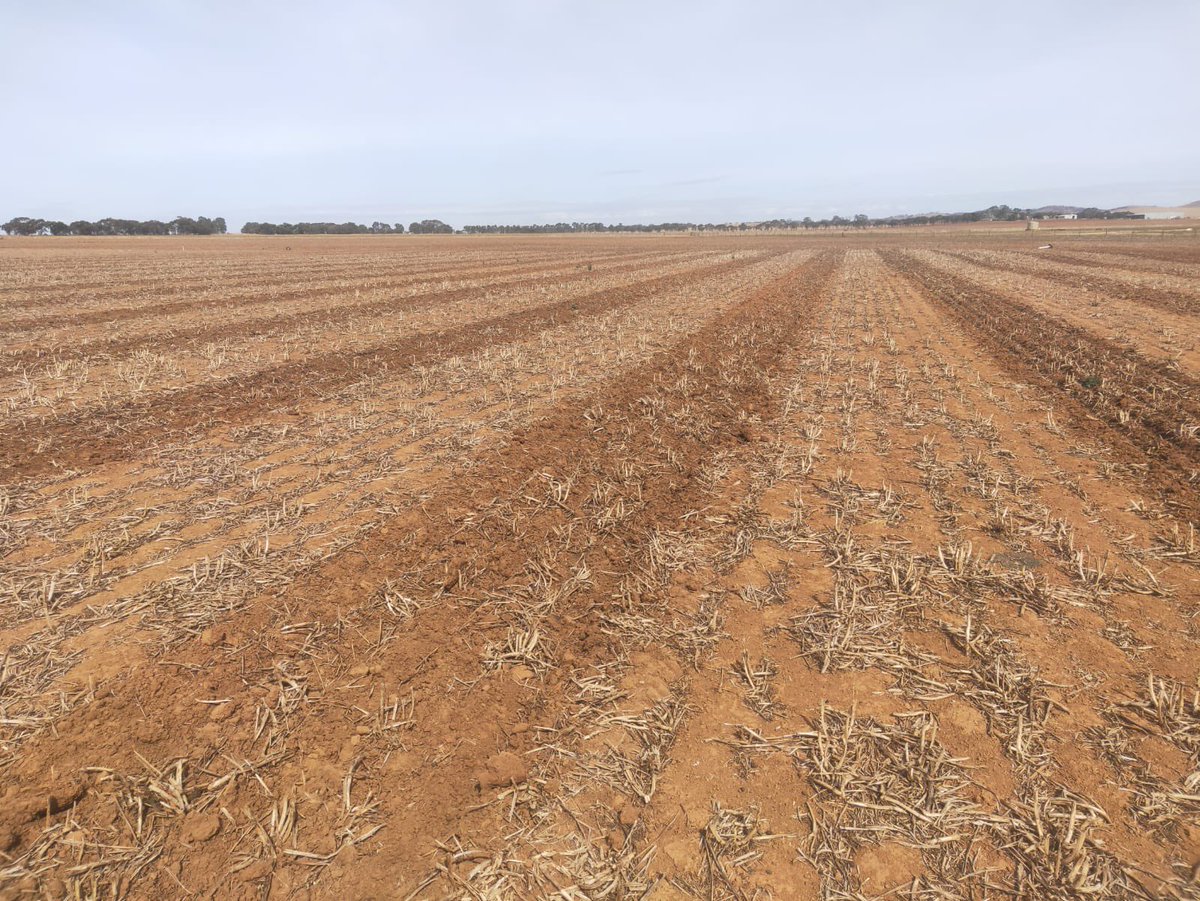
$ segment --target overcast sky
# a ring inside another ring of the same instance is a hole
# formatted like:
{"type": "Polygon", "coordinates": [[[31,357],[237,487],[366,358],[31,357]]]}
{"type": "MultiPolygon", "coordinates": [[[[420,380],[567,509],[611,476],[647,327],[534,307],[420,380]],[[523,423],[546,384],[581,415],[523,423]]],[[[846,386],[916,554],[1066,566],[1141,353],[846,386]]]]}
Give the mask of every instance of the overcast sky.
{"type": "Polygon", "coordinates": [[[19,214],[63,219],[223,214],[235,227],[246,219],[400,221],[437,216],[457,226],[489,222],[729,220],[972,209],[990,205],[1182,203],[1200,199],[1200,4],[1195,0],[1039,2],[709,2],[488,0],[484,2],[285,2],[0,0],[0,133],[0,221],[19,214]]]}

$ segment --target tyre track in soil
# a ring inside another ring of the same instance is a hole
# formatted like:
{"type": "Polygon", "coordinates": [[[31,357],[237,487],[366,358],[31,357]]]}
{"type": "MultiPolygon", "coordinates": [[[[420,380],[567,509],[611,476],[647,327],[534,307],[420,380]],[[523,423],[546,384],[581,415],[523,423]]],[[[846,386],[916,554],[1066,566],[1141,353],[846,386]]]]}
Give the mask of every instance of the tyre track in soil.
{"type": "MultiPolygon", "coordinates": [[[[362,543],[301,576],[281,599],[266,598],[223,625],[215,639],[191,642],[171,652],[172,671],[152,666],[132,674],[28,745],[13,771],[0,827],[11,830],[9,855],[26,854],[40,829],[66,810],[81,824],[104,809],[94,778],[62,766],[63,760],[136,771],[138,755],[153,760],[184,756],[223,771],[227,766],[217,751],[256,758],[247,705],[261,698],[255,685],[275,671],[280,654],[298,663],[291,675],[325,687],[323,696],[306,705],[285,742],[312,770],[346,765],[377,794],[387,827],[359,851],[351,873],[331,871],[364,891],[420,878],[432,840],[475,828],[501,835],[507,830],[497,810],[481,803],[472,774],[495,749],[524,753],[536,746],[538,724],[552,726],[569,706],[566,689],[551,675],[548,695],[517,683],[503,671],[477,691],[458,688],[479,681],[483,638],[504,636],[504,621],[486,621],[478,600],[527,581],[538,568],[554,581],[564,578],[555,561],[590,570],[564,608],[541,616],[542,641],[578,672],[608,661],[615,649],[600,627],[602,614],[615,607],[622,576],[638,570],[647,549],[637,538],[657,528],[672,529],[711,497],[701,480],[704,462],[756,439],[754,422],[776,416],[782,404],[766,374],[781,365],[811,322],[841,259],[826,252],[768,284],[673,348],[525,428],[425,507],[396,518],[362,543]],[[616,531],[585,526],[589,491],[612,477],[621,459],[646,467],[634,512],[616,531]],[[414,724],[404,743],[430,752],[434,763],[411,766],[413,755],[363,731],[358,711],[374,706],[397,683],[414,698],[414,724]],[[404,633],[384,635],[378,590],[389,577],[415,573],[435,598],[404,633]],[[579,481],[566,500],[540,503],[529,495],[541,473],[574,473],[579,481]],[[216,741],[209,708],[194,703],[195,694],[237,698],[227,737],[216,741]],[[302,621],[315,636],[322,624],[333,626],[296,657],[289,625],[302,621]],[[496,513],[505,509],[521,513],[516,522],[496,513]],[[657,387],[662,404],[646,403],[657,387]],[[117,723],[135,724],[130,737],[117,723]]],[[[161,851],[164,866],[186,859],[185,880],[207,882],[202,898],[240,888],[265,898],[285,858],[232,875],[228,865],[239,837],[232,827],[201,848],[174,822],[161,851]]],[[[234,779],[222,783],[221,807],[238,811],[261,803],[259,784],[287,792],[299,769],[269,765],[257,771],[263,782],[234,779]]],[[[133,894],[154,898],[179,889],[164,868],[144,870],[133,894]]],[[[306,834],[330,829],[327,807],[316,802],[301,820],[306,834]]],[[[34,878],[35,887],[71,874],[61,860],[34,878]]],[[[338,884],[329,897],[345,897],[350,884],[338,884]]]]}
{"type": "Polygon", "coordinates": [[[1200,315],[1200,295],[1163,289],[1132,285],[1113,278],[1079,274],[1037,264],[1031,260],[1026,264],[999,262],[963,252],[946,252],[949,256],[989,270],[1005,272],[1017,272],[1078,289],[1084,289],[1109,297],[1178,314],[1200,315]]]}
{"type": "Polygon", "coordinates": [[[1200,268],[1183,264],[1168,264],[1161,261],[1151,261],[1113,255],[1053,249],[1046,251],[1031,248],[997,247],[990,248],[960,246],[953,249],[957,252],[970,253],[992,252],[996,258],[1013,258],[1027,265],[1044,267],[1085,279],[1093,277],[1107,277],[1129,289],[1137,290],[1142,287],[1190,296],[1196,301],[1200,301],[1200,268]]]}
{"type": "Polygon", "coordinates": [[[1074,288],[1016,272],[1000,272],[986,269],[942,253],[917,251],[916,255],[924,261],[977,283],[1003,295],[1016,297],[1048,316],[1063,320],[1123,349],[1132,356],[1169,365],[1173,371],[1200,378],[1200,343],[1191,338],[1197,321],[1192,316],[1114,300],[1092,293],[1081,287],[1074,288]]]}
{"type": "MultiPolygon", "coordinates": [[[[110,617],[102,612],[124,603],[136,611],[139,592],[127,586],[107,582],[121,573],[123,559],[118,555],[105,554],[103,578],[84,587],[71,572],[68,562],[77,558],[63,555],[85,553],[90,533],[80,538],[75,531],[81,522],[110,523],[123,503],[126,508],[136,504],[123,494],[107,500],[108,508],[94,508],[60,527],[55,534],[40,533],[40,538],[50,543],[57,558],[54,562],[42,561],[50,569],[42,572],[58,573],[55,599],[69,604],[55,603],[53,612],[47,605],[29,613],[23,620],[14,618],[21,610],[20,598],[14,593],[12,609],[0,612],[0,648],[7,643],[13,660],[39,658],[51,653],[45,644],[33,655],[21,647],[22,637],[28,635],[28,629],[39,629],[43,620],[47,629],[55,628],[61,636],[77,631],[62,620],[105,620],[110,644],[115,635],[120,642],[123,628],[115,623],[128,617],[114,613],[110,617]],[[22,621],[28,624],[26,630],[4,633],[22,621]]],[[[319,506],[322,522],[338,522],[338,515],[327,510],[332,502],[327,493],[332,485],[325,481],[319,489],[297,475],[283,481],[282,485],[292,485],[292,492],[281,494],[281,483],[276,483],[272,469],[260,470],[262,481],[271,485],[269,498],[257,492],[255,501],[243,500],[230,482],[222,481],[216,484],[205,478],[188,486],[199,494],[172,498],[169,513],[160,506],[152,511],[156,518],[167,515],[177,519],[176,526],[184,525],[190,518],[187,511],[201,507],[233,492],[240,499],[237,508],[225,507],[219,528],[175,546],[175,552],[187,554],[180,570],[180,561],[162,557],[149,568],[138,567],[126,573],[133,579],[132,585],[146,585],[145,579],[150,571],[159,573],[159,580],[148,583],[151,590],[183,572],[201,558],[193,543],[206,545],[205,557],[217,557],[232,550],[240,540],[253,539],[255,530],[252,523],[269,519],[272,510],[279,509],[280,501],[298,505],[310,502],[316,490],[323,499],[319,506]],[[220,540],[226,541],[224,547],[211,545],[220,540]]],[[[373,391],[372,396],[387,412],[378,412],[373,424],[355,432],[351,440],[342,435],[334,444],[306,441],[286,452],[275,446],[269,454],[264,451],[240,460],[240,467],[254,466],[250,461],[268,456],[282,469],[294,472],[297,466],[314,466],[317,457],[327,457],[337,447],[341,460],[338,471],[366,471],[374,465],[372,457],[362,458],[368,446],[373,448],[372,454],[387,453],[396,463],[397,446],[404,448],[404,459],[425,453],[416,449],[416,443],[426,447],[432,436],[423,432],[419,438],[411,432],[405,414],[395,412],[402,407],[384,389],[382,394],[373,391]]],[[[701,317],[692,321],[692,327],[731,308],[748,291],[795,267],[805,255],[799,254],[765,267],[761,274],[754,270],[725,279],[721,283],[730,286],[721,296],[706,300],[678,293],[653,298],[645,304],[614,312],[613,317],[635,316],[640,308],[642,314],[668,320],[685,313],[685,307],[701,317]]],[[[588,331],[599,328],[607,332],[612,324],[609,319],[575,322],[571,331],[559,330],[552,343],[547,343],[547,332],[533,337],[534,343],[543,345],[546,354],[570,357],[573,341],[586,341],[589,346],[608,344],[612,347],[618,333],[631,342],[647,335],[645,331],[638,333],[627,324],[606,336],[586,338],[588,331]],[[569,342],[564,346],[559,339],[569,342]]],[[[437,405],[442,411],[440,435],[455,431],[473,417],[470,399],[472,390],[487,391],[487,387],[461,385],[457,388],[443,387],[437,392],[447,397],[446,406],[437,405]]],[[[579,373],[588,372],[587,381],[573,388],[564,382],[558,386],[580,396],[585,384],[597,384],[612,376],[607,371],[584,366],[579,373]]],[[[284,547],[292,533],[286,529],[272,534],[271,549],[284,547]]],[[[156,499],[156,489],[142,485],[138,487],[139,497],[156,499]]],[[[24,669],[19,663],[10,667],[11,684],[16,684],[24,669]]],[[[385,476],[376,469],[376,477],[370,480],[373,490],[387,484],[385,476]]],[[[676,328],[674,339],[663,339],[656,344],[662,348],[687,333],[687,329],[676,328]]],[[[512,420],[509,430],[519,421],[530,421],[536,416],[531,405],[520,420],[512,420]]],[[[482,425],[478,423],[475,431],[499,434],[494,424],[482,425]]],[[[423,473],[412,484],[423,485],[437,478],[423,473]]],[[[353,397],[344,397],[335,403],[349,409],[354,403],[353,397]]],[[[339,528],[349,528],[356,515],[347,514],[350,519],[339,521],[339,528]]],[[[554,397],[541,397],[545,409],[553,404],[554,397]]],[[[340,481],[340,485],[348,491],[354,488],[355,482],[340,481]]],[[[332,509],[344,509],[348,502],[342,497],[332,509]]],[[[0,715],[0,745],[4,738],[4,718],[0,715]]],[[[485,349],[485,355],[497,350],[497,344],[485,349]]],[[[156,531],[154,540],[161,541],[164,536],[156,531]]],[[[159,483],[161,488],[173,494],[172,489],[159,483]]],[[[277,561],[270,569],[277,571],[280,565],[277,561]]],[[[365,486],[359,484],[357,491],[365,491],[365,486]]],[[[0,753],[0,770],[5,765],[0,753]]],[[[643,360],[649,356],[650,351],[642,355],[643,360]]],[[[360,520],[364,511],[359,511],[357,515],[360,520]]],[[[142,587],[141,596],[148,590],[142,587]]],[[[500,384],[493,378],[492,385],[500,384]]]]}
{"type": "Polygon", "coordinates": [[[448,256],[440,260],[429,258],[406,258],[398,254],[349,258],[325,257],[337,265],[326,261],[276,268],[282,258],[270,258],[257,265],[244,265],[232,271],[218,269],[202,274],[170,274],[163,272],[153,277],[129,278],[115,271],[108,280],[69,284],[43,284],[20,286],[0,286],[0,309],[10,312],[44,306],[49,307],[74,301],[77,293],[105,292],[102,297],[89,296],[89,300],[110,303],[114,300],[140,296],[149,290],[178,294],[219,285],[225,289],[265,289],[280,282],[297,281],[313,275],[327,282],[343,279],[351,280],[372,262],[391,261],[393,265],[380,268],[375,277],[451,275],[495,266],[512,268],[533,266],[602,261],[641,255],[631,252],[617,252],[598,257],[567,257],[551,254],[514,259],[509,255],[454,262],[454,257],[448,256]],[[12,300],[13,295],[28,295],[12,300]]]}
{"type": "MultiPolygon", "coordinates": [[[[130,277],[128,268],[109,272],[107,280],[76,284],[43,283],[34,285],[0,287],[0,308],[8,313],[45,307],[49,316],[55,308],[82,302],[86,310],[91,311],[126,299],[153,301],[148,295],[155,294],[164,302],[171,302],[167,298],[210,288],[215,285],[232,292],[263,293],[273,285],[316,278],[327,284],[343,279],[349,280],[374,258],[370,257],[335,266],[320,263],[294,267],[280,267],[278,259],[265,260],[259,266],[244,266],[232,271],[216,269],[198,275],[194,270],[170,272],[162,269],[156,277],[130,277]]],[[[439,265],[433,260],[397,260],[395,264],[375,272],[375,278],[447,274],[485,268],[490,264],[500,266],[532,265],[538,262],[552,263],[553,257],[534,259],[463,262],[457,265],[439,265]]],[[[101,261],[94,268],[104,268],[101,261]]]]}
{"type": "MultiPolygon", "coordinates": [[[[192,556],[162,575],[167,580],[148,584],[140,578],[125,589],[114,586],[101,597],[77,597],[70,602],[77,612],[56,608],[53,627],[50,620],[33,635],[25,628],[0,639],[0,646],[11,645],[7,681],[0,684],[0,773],[10,766],[24,740],[41,729],[51,728],[78,703],[87,703],[88,689],[101,674],[128,670],[156,655],[150,647],[161,640],[166,647],[196,636],[207,624],[255,599],[282,589],[294,575],[346,545],[341,538],[321,548],[318,524],[295,533],[273,531],[270,538],[271,556],[248,561],[237,552],[237,541],[192,556]],[[194,596],[184,585],[177,594],[167,588],[190,574],[195,582],[194,560],[207,570],[204,560],[237,560],[238,575],[197,583],[194,596]],[[299,550],[293,538],[308,548],[299,550]]],[[[680,292],[657,296],[632,311],[619,311],[613,315],[655,316],[661,327],[672,321],[671,332],[638,358],[644,360],[659,350],[673,346],[704,323],[731,310],[758,287],[796,267],[806,254],[788,254],[783,260],[721,279],[722,291],[680,292]],[[684,306],[691,310],[690,328],[675,320],[684,306]]],[[[348,506],[344,498],[330,498],[323,488],[319,518],[349,536],[377,526],[388,517],[387,509],[348,506]]],[[[418,503],[431,486],[443,484],[451,464],[439,458],[434,472],[424,467],[421,475],[407,483],[412,492],[385,489],[391,511],[418,503]]],[[[593,340],[589,344],[643,342],[634,328],[593,340]]],[[[570,395],[578,399],[613,375],[603,367],[570,395]]],[[[467,466],[482,452],[463,449],[456,465],[467,466]]],[[[292,501],[310,500],[311,486],[297,486],[300,496],[292,495],[292,501]]],[[[539,411],[554,407],[553,392],[537,404],[539,411]]],[[[578,339],[586,341],[587,323],[575,323],[578,339]]],[[[510,433],[520,422],[512,421],[494,435],[510,433]]],[[[368,462],[339,464],[365,472],[368,462]]],[[[553,354],[543,334],[532,339],[553,354]]],[[[530,422],[538,415],[531,407],[520,421],[530,422]]],[[[387,484],[378,477],[369,480],[374,489],[387,484]]],[[[254,540],[254,527],[242,533],[245,540],[254,540]]],[[[649,328],[640,335],[653,335],[658,328],[649,328]]],[[[410,455],[428,453],[413,447],[410,455]]],[[[219,487],[213,494],[226,495],[219,487]]]]}
{"type": "Polygon", "coordinates": [[[32,428],[64,418],[80,419],[94,412],[160,397],[189,386],[251,378],[286,361],[295,364],[337,351],[346,355],[383,348],[405,336],[451,329],[488,314],[495,317],[505,311],[531,308],[536,304],[638,284],[650,277],[686,274],[689,270],[724,257],[711,257],[594,272],[595,280],[565,279],[525,282],[519,287],[495,287],[485,282],[453,287],[466,292],[462,297],[406,305],[404,298],[393,298],[391,308],[382,313],[345,316],[334,307],[327,310],[340,321],[334,329],[316,317],[325,310],[314,311],[311,322],[306,320],[307,311],[291,311],[289,329],[258,333],[253,322],[247,324],[250,335],[218,343],[183,343],[160,331],[143,353],[114,357],[84,355],[83,361],[73,368],[74,375],[62,373],[64,361],[44,358],[35,368],[9,367],[7,385],[11,416],[4,427],[17,430],[24,421],[32,428]],[[29,399],[42,391],[50,406],[39,407],[29,399]],[[137,384],[131,372],[147,372],[148,384],[137,384]],[[64,379],[80,378],[64,386],[64,379]]]}
{"type": "Polygon", "coordinates": [[[1200,273],[1194,265],[1178,264],[1171,266],[1163,266],[1164,261],[1147,262],[1136,256],[1125,255],[1116,251],[1082,250],[1077,251],[1073,249],[1061,251],[1018,251],[1022,256],[1049,261],[1057,261],[1067,264],[1102,270],[1115,270],[1161,276],[1165,275],[1177,278],[1194,279],[1200,278],[1200,273]]]}
{"type": "MultiPolygon", "coordinates": [[[[357,317],[399,309],[405,313],[451,303],[494,289],[517,291],[526,288],[564,287],[598,277],[650,271],[682,260],[657,258],[631,262],[587,272],[573,271],[578,268],[529,268],[501,274],[515,277],[493,280],[482,276],[472,284],[454,288],[433,290],[360,302],[337,303],[333,292],[328,294],[336,305],[307,310],[178,329],[167,328],[150,333],[78,344],[65,348],[58,344],[52,354],[44,347],[35,347],[0,357],[0,374],[20,372],[24,367],[50,361],[69,361],[131,354],[141,349],[161,347],[166,340],[172,348],[196,346],[211,342],[240,339],[285,330],[290,323],[331,327],[351,321],[357,317]],[[530,271],[538,273],[534,278],[526,277],[530,271]]],[[[427,279],[416,279],[386,287],[397,288],[420,284],[427,279]]],[[[210,300],[206,305],[211,308],[218,306],[210,300]]],[[[221,311],[236,311],[236,306],[221,311]]]]}
{"type": "MultiPolygon", "coordinates": [[[[718,776],[720,763],[709,762],[714,755],[712,742],[718,736],[728,736],[733,723],[747,719],[745,715],[729,711],[731,686],[722,675],[738,670],[736,651],[716,644],[711,654],[706,699],[696,701],[701,712],[686,723],[675,749],[676,762],[662,775],[667,784],[665,793],[677,802],[659,807],[659,819],[670,824],[658,842],[666,854],[655,858],[654,867],[693,881],[696,873],[704,873],[703,846],[696,838],[709,821],[710,809],[705,802],[714,797],[726,806],[746,808],[748,803],[755,814],[764,814],[775,829],[780,823],[791,823],[808,799],[800,787],[788,790],[778,784],[778,771],[747,768],[746,781],[758,780],[756,793],[741,793],[745,783],[718,776]],[[692,761],[706,761],[700,770],[688,766],[692,761]],[[681,810],[677,800],[681,796],[691,802],[681,810]]],[[[966,735],[959,725],[961,713],[967,702],[958,694],[934,701],[905,698],[894,688],[873,693],[878,683],[873,676],[885,671],[874,667],[816,672],[819,664],[809,661],[797,676],[793,672],[796,644],[778,628],[779,617],[763,623],[760,634],[738,633],[736,604],[724,624],[732,640],[749,652],[749,660],[758,660],[765,644],[776,662],[779,697],[785,703],[768,727],[771,733],[785,735],[809,727],[818,720],[819,704],[842,710],[856,709],[859,714],[886,718],[897,712],[924,709],[941,719],[939,739],[980,784],[1001,788],[1009,767],[996,734],[982,727],[966,735]],[[804,699],[803,705],[788,711],[787,702],[804,699]]],[[[942,372],[947,360],[958,366],[968,360],[980,360],[982,348],[968,348],[953,343],[958,332],[921,294],[892,273],[874,282],[875,291],[859,289],[857,303],[848,291],[848,302],[837,317],[844,325],[833,332],[841,355],[831,370],[838,374],[837,391],[826,388],[817,394],[826,418],[839,419],[839,400],[869,364],[880,362],[880,352],[861,340],[864,335],[883,329],[884,334],[894,336],[900,348],[897,358],[916,371],[927,369],[927,360],[942,358],[928,367],[932,372],[942,372]],[[943,334],[936,352],[927,344],[921,353],[921,341],[929,336],[943,334]],[[904,286],[903,297],[891,294],[889,282],[904,286]],[[862,324],[853,321],[854,310],[861,310],[866,318],[862,324]],[[923,313],[924,321],[906,321],[913,312],[923,313]],[[937,327],[952,335],[951,345],[946,345],[944,334],[937,327]]],[[[860,445],[847,453],[834,451],[813,470],[819,474],[801,477],[805,495],[827,480],[836,466],[840,480],[843,471],[856,475],[863,484],[879,484],[881,461],[886,467],[885,481],[904,486],[904,505],[901,520],[890,524],[888,537],[915,550],[938,533],[934,495],[922,483],[917,445],[902,441],[890,450],[878,451],[873,445],[860,445]],[[909,484],[916,487],[916,494],[907,493],[909,484]]],[[[1102,798],[1109,814],[1115,814],[1104,839],[1124,865],[1135,860],[1143,868],[1153,868],[1157,880],[1171,876],[1169,849],[1156,845],[1140,824],[1134,824],[1115,785],[1107,790],[1095,781],[1096,761],[1072,741],[1082,730],[1079,720],[1055,721],[1051,734],[1059,743],[1055,756],[1065,772],[1054,780],[1092,799],[1102,798]]],[[[1105,638],[1079,631],[1095,625],[1095,619],[1073,619],[1051,626],[1038,620],[1038,628],[1030,628],[1030,620],[1007,610],[998,598],[991,599],[980,620],[1006,633],[1015,624],[1019,640],[1010,631],[1017,647],[1026,642],[1026,657],[1032,648],[1037,648],[1030,659],[1045,667],[1041,677],[1059,685],[1076,684],[1072,668],[1081,647],[1099,651],[1091,660],[1122,673],[1121,663],[1108,659],[1117,650],[1105,638]]],[[[970,401],[965,394],[957,398],[963,406],[935,426],[930,421],[919,426],[926,436],[936,434],[939,445],[957,446],[959,455],[980,453],[980,435],[970,434],[969,415],[976,415],[975,401],[985,401],[977,385],[970,401]]],[[[894,385],[884,390],[886,401],[867,401],[859,416],[865,420],[849,431],[893,436],[902,420],[902,402],[894,385]]],[[[861,887],[862,897],[908,896],[905,890],[918,891],[909,885],[914,872],[901,870],[900,873],[879,872],[878,858],[863,870],[858,862],[871,859],[875,850],[863,847],[854,857],[858,876],[870,875],[874,881],[861,887]]],[[[718,897],[754,897],[754,891],[767,892],[778,889],[785,862],[764,859],[740,875],[730,866],[730,877],[742,876],[741,885],[730,886],[734,893],[718,897]]],[[[988,504],[979,496],[965,492],[958,499],[967,503],[960,512],[970,520],[970,540],[978,551],[995,538],[987,530],[988,504]]],[[[788,570],[789,585],[806,585],[806,559],[816,556],[818,571],[830,565],[837,576],[837,567],[820,557],[822,552],[808,547],[786,552],[784,559],[795,568],[788,570]]],[[[1118,705],[1123,692],[1106,691],[1108,686],[1086,695],[1086,705],[1072,696],[1072,708],[1079,714],[1082,706],[1089,716],[1118,705]]],[[[814,533],[830,526],[829,513],[820,504],[807,508],[805,522],[814,533]]],[[[974,848],[986,848],[990,863],[1003,861],[985,829],[970,837],[974,848]]],[[[804,896],[860,897],[850,886],[826,887],[824,895],[814,890],[804,896]]],[[[870,511],[840,511],[852,530],[870,520],[870,511]]],[[[800,489],[781,484],[771,490],[776,503],[790,494],[800,495],[800,489]]],[[[1035,478],[1049,486],[1057,481],[1052,472],[1034,464],[1035,478]]],[[[761,570],[769,572],[767,564],[778,565],[781,555],[777,549],[768,550],[761,570]]],[[[983,403],[977,410],[990,420],[994,413],[1004,420],[1001,408],[983,403]]],[[[929,897],[943,897],[946,873],[941,885],[921,885],[929,897]]],[[[997,871],[987,881],[1002,894],[1009,890],[997,871]]],[[[871,536],[870,525],[855,539],[867,544],[880,540],[871,536]]],[[[1002,791],[992,802],[1005,804],[1015,799],[1011,792],[1002,791]]],[[[1025,466],[1037,457],[1021,453],[1022,475],[1032,475],[1025,466]]],[[[761,611],[743,611],[742,622],[761,619],[761,611]]],[[[679,897],[711,897],[700,887],[679,897]]],[[[958,662],[944,657],[938,665],[943,673],[958,662]]],[[[813,411],[800,414],[800,421],[814,421],[820,415],[813,411]]],[[[923,398],[932,412],[939,405],[928,394],[923,398]]],[[[935,613],[936,604],[921,605],[922,613],[935,613]]],[[[1002,426],[1007,444],[1016,435],[1002,426]]],[[[925,861],[922,874],[926,878],[934,872],[925,861]]],[[[1124,686],[1136,692],[1138,676],[1124,686]]],[[[790,887],[795,896],[802,896],[796,880],[790,887]]],[[[985,378],[983,385],[992,386],[1004,383],[985,378]]],[[[704,685],[692,694],[704,698],[704,685]]],[[[1058,448],[1059,459],[1071,448],[1058,448]]],[[[975,897],[968,889],[961,897],[975,897]]],[[[736,591],[739,581],[727,586],[736,591]]],[[[941,635],[935,627],[930,636],[941,635]]],[[[737,679],[731,692],[737,693],[737,679]]],[[[765,723],[753,724],[763,730],[765,723]]]]}
{"type": "MultiPolygon", "coordinates": [[[[326,285],[278,294],[262,293],[225,301],[209,297],[188,299],[149,306],[108,308],[86,312],[66,313],[19,320],[0,330],[0,335],[11,337],[38,330],[99,324],[137,319],[144,320],[191,310],[210,309],[228,313],[252,314],[254,307],[264,303],[293,302],[313,298],[327,297],[335,303],[339,294],[350,292],[348,284],[339,289],[326,285]]],[[[557,265],[549,263],[499,269],[494,275],[506,278],[499,285],[536,284],[544,279],[583,280],[589,276],[588,271],[579,271],[579,263],[557,265]],[[524,280],[520,276],[535,276],[524,280]]],[[[445,278],[460,278],[476,272],[479,278],[492,278],[484,266],[448,274],[434,272],[427,274],[418,273],[395,280],[374,281],[369,279],[355,283],[358,290],[396,290],[445,278]]],[[[626,265],[602,272],[618,272],[650,267],[662,261],[657,257],[647,260],[632,260],[626,265]]],[[[396,301],[396,297],[385,300],[346,305],[345,309],[383,310],[396,301]]],[[[442,293],[478,291],[481,285],[447,291],[437,290],[411,295],[417,299],[442,293]]],[[[290,317],[286,314],[251,320],[247,325],[279,323],[290,317]]],[[[115,352],[104,343],[79,348],[89,352],[115,352]]],[[[157,336],[187,340],[192,337],[188,331],[167,333],[157,336]]],[[[144,341],[156,335],[137,336],[144,341]]],[[[203,327],[198,332],[210,331],[213,327],[203,327]]],[[[37,355],[46,356],[44,350],[37,355]]]]}
{"type": "Polygon", "coordinates": [[[375,268],[377,277],[486,268],[490,266],[523,266],[575,262],[581,264],[626,257],[697,252],[652,243],[636,240],[602,249],[585,245],[569,248],[553,244],[524,249],[475,246],[419,252],[395,244],[352,253],[320,241],[310,246],[268,252],[260,247],[256,256],[241,256],[242,248],[232,249],[241,239],[228,243],[228,257],[192,255],[199,247],[181,248],[181,255],[131,256],[122,245],[84,257],[77,256],[77,243],[68,254],[48,257],[17,253],[7,258],[11,264],[0,281],[0,310],[27,309],[52,303],[41,295],[67,294],[65,302],[77,299],[73,295],[104,291],[104,298],[88,297],[93,301],[137,296],[149,289],[175,293],[215,284],[235,288],[252,288],[271,275],[273,283],[301,281],[313,276],[329,280],[341,278],[352,279],[366,267],[375,268]],[[50,281],[44,278],[47,266],[59,265],[66,258],[87,281],[50,281]],[[37,283],[18,283],[21,277],[32,277],[37,283]]]}
{"type": "Polygon", "coordinates": [[[765,255],[696,267],[684,273],[672,274],[474,321],[440,332],[417,334],[389,344],[351,354],[334,353],[272,367],[253,376],[200,384],[153,398],[44,423],[21,423],[15,428],[0,429],[0,484],[46,474],[58,468],[91,468],[128,457],[162,441],[174,441],[218,422],[227,425],[256,420],[359,378],[368,370],[409,368],[473,351],[491,343],[512,341],[554,325],[637,303],[659,291],[676,290],[700,283],[714,275],[741,270],[786,252],[782,250],[765,255]]]}
{"type": "Polygon", "coordinates": [[[981,285],[921,262],[908,253],[880,250],[880,255],[892,269],[906,277],[990,352],[1016,378],[1047,391],[1081,431],[1098,436],[1128,463],[1146,467],[1147,482],[1183,517],[1194,522],[1200,519],[1200,443],[1184,427],[1200,425],[1200,383],[1159,363],[1134,356],[1114,344],[981,285]]]}
{"type": "Polygon", "coordinates": [[[1134,248],[1123,248],[1109,244],[1093,244],[1083,245],[1078,249],[1090,251],[1117,253],[1128,255],[1135,260],[1156,260],[1164,262],[1194,264],[1200,264],[1200,241],[1192,241],[1192,247],[1149,248],[1144,244],[1138,245],[1134,248]]]}

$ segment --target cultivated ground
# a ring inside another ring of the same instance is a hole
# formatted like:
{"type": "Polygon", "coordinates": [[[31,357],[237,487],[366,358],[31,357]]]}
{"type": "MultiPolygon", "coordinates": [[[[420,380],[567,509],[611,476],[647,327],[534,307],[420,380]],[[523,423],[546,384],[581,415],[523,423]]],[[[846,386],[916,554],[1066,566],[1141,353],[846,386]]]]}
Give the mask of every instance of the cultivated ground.
{"type": "Polygon", "coordinates": [[[4,239],[0,251],[0,898],[493,899],[1096,899],[1200,897],[1200,240],[1067,238],[947,230],[943,235],[536,238],[4,239]]]}

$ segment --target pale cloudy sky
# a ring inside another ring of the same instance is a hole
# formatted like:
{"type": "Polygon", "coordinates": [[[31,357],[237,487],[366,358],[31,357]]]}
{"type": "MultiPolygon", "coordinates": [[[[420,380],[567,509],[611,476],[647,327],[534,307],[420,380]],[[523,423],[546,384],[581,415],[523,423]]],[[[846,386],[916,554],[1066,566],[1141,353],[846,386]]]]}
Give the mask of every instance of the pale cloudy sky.
{"type": "Polygon", "coordinates": [[[444,2],[151,0],[0,0],[0,221],[16,214],[57,218],[225,216],[234,226],[247,219],[402,221],[435,216],[457,225],[489,222],[727,220],[970,209],[990,205],[1181,203],[1200,199],[1200,2],[1054,2],[943,0],[939,2],[661,2],[514,0],[444,2]]]}

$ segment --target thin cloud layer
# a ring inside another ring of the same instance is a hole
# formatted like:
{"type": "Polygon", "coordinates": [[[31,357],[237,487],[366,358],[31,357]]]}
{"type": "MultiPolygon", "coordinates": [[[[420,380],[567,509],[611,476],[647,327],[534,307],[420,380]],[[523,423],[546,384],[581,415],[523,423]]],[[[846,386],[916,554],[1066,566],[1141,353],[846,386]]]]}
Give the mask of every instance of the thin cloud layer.
{"type": "Polygon", "coordinates": [[[998,203],[1099,205],[1200,200],[1195,149],[1200,143],[1200,93],[1178,71],[1200,33],[1200,6],[1190,2],[957,4],[637,3],[208,3],[118,2],[107,4],[6,4],[0,44],[10,78],[0,108],[9,135],[0,187],[6,214],[54,217],[225,215],[228,219],[351,218],[399,221],[435,216],[454,222],[724,220],[963,209],[998,203]]]}

